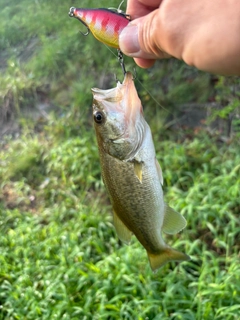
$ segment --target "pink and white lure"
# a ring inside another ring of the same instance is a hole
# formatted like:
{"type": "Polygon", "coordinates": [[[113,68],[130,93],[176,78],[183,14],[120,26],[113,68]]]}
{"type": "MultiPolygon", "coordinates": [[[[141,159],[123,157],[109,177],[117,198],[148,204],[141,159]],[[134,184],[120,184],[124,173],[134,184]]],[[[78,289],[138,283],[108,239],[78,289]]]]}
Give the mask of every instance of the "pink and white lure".
{"type": "Polygon", "coordinates": [[[102,8],[97,9],[79,8],[71,7],[69,12],[69,16],[77,18],[79,20],[87,27],[88,31],[85,35],[86,35],[91,31],[95,38],[101,42],[109,46],[119,49],[119,36],[121,32],[128,24],[130,20],[130,16],[119,10],[113,11],[115,10],[102,8]]]}

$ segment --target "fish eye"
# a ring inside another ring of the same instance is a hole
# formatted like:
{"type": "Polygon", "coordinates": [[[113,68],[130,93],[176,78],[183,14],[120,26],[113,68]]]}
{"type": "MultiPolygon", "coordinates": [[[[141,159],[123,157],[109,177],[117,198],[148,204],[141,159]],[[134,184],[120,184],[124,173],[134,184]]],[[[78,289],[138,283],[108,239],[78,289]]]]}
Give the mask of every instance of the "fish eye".
{"type": "Polygon", "coordinates": [[[99,124],[103,123],[104,119],[104,116],[102,112],[98,111],[94,113],[94,118],[95,122],[99,124]]]}

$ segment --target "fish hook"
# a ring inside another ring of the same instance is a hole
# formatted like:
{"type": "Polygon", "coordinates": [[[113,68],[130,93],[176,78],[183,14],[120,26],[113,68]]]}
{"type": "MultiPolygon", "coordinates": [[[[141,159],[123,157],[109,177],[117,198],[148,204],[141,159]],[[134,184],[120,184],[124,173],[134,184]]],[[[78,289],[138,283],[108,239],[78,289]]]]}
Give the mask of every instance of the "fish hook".
{"type": "Polygon", "coordinates": [[[80,20],[82,23],[83,24],[86,26],[87,30],[87,32],[85,33],[84,34],[81,30],[80,32],[83,36],[87,36],[90,32],[90,30],[88,26],[82,21],[80,20]]]}
{"type": "MultiPolygon", "coordinates": [[[[84,34],[81,30],[80,32],[82,35],[87,36],[90,32],[90,30],[86,23],[80,19],[78,20],[87,28],[87,32],[85,33],[84,34]]],[[[70,17],[74,17],[74,10],[76,9],[75,7],[71,7],[69,11],[69,15],[70,17]]]]}
{"type": "MultiPolygon", "coordinates": [[[[126,73],[127,73],[125,67],[123,56],[123,54],[121,50],[119,49],[117,49],[118,55],[118,60],[121,66],[123,73],[124,77],[126,73]]],[[[115,76],[115,80],[118,84],[119,81],[116,74],[113,76],[115,76]]]]}
{"type": "Polygon", "coordinates": [[[126,73],[126,71],[124,61],[123,54],[121,50],[119,49],[117,49],[118,55],[118,60],[121,66],[123,73],[124,77],[126,73]]]}

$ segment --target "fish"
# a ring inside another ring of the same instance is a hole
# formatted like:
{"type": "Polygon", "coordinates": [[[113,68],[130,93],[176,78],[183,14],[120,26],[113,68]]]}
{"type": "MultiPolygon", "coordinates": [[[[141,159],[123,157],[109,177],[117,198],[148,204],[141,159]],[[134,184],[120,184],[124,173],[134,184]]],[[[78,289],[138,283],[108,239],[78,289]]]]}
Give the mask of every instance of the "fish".
{"type": "Polygon", "coordinates": [[[133,234],[146,250],[152,271],[155,271],[168,262],[173,261],[185,261],[190,259],[188,255],[172,248],[165,243],[162,236],[162,232],[169,234],[175,234],[184,229],[187,223],[184,217],[164,202],[162,186],[163,182],[162,170],[157,160],[150,128],[144,117],[142,104],[135,87],[132,74],[127,72],[122,83],[118,82],[115,88],[104,90],[96,88],[92,88],[93,99],[92,108],[93,120],[98,147],[102,177],[103,181],[108,193],[113,209],[113,223],[119,238],[125,243],[129,244],[133,234]]]}
{"type": "MultiPolygon", "coordinates": [[[[119,10],[114,11],[114,10],[103,8],[94,9],[84,8],[79,8],[71,7],[69,13],[69,17],[74,17],[81,21],[92,33],[96,39],[105,44],[114,48],[120,49],[119,46],[119,36],[122,31],[128,24],[130,20],[128,15],[119,10]]],[[[86,35],[89,33],[87,31],[86,35]]]]}

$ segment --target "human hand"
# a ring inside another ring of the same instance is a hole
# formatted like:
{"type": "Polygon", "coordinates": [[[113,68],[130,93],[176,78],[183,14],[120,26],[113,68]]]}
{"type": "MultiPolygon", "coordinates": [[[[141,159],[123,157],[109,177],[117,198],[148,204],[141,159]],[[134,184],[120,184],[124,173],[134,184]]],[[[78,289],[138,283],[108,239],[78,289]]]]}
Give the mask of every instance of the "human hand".
{"type": "Polygon", "coordinates": [[[240,0],[215,0],[215,1],[203,0],[128,0],[127,13],[130,14],[132,20],[119,36],[120,48],[126,55],[134,57],[135,62],[141,67],[146,68],[151,67],[157,59],[173,57],[183,60],[189,65],[195,66],[199,69],[215,73],[240,75],[240,0]]]}

